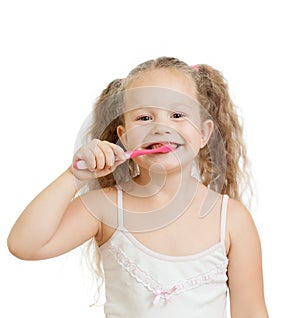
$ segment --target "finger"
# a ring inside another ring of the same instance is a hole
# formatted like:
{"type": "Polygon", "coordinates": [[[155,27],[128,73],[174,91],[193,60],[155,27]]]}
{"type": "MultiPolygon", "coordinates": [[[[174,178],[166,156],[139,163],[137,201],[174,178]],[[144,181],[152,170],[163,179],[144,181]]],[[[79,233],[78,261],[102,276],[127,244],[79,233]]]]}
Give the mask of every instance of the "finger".
{"type": "Polygon", "coordinates": [[[104,169],[105,165],[105,156],[101,148],[97,147],[96,151],[95,149],[94,157],[96,162],[95,169],[96,170],[100,170],[104,169]]]}
{"type": "Polygon", "coordinates": [[[86,165],[88,170],[90,171],[94,171],[96,167],[96,162],[94,154],[89,150],[85,150],[87,151],[83,151],[79,152],[74,156],[73,163],[79,160],[83,160],[84,161],[86,165]]]}
{"type": "Polygon", "coordinates": [[[115,154],[113,150],[113,145],[112,143],[104,142],[101,144],[101,148],[104,154],[105,158],[105,166],[110,167],[112,167],[114,165],[116,158],[115,154]]]}
{"type": "Polygon", "coordinates": [[[124,151],[120,146],[113,144],[112,143],[112,148],[117,161],[122,161],[122,162],[126,160],[127,158],[124,151]]]}

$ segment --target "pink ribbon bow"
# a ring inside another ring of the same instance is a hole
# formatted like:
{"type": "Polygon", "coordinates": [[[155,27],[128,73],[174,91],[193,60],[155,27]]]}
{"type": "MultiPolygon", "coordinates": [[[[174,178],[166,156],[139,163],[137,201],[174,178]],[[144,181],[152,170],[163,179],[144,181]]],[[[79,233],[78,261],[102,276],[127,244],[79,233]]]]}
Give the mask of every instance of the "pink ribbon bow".
{"type": "Polygon", "coordinates": [[[170,302],[170,296],[177,290],[176,286],[173,286],[171,289],[167,290],[162,290],[159,288],[154,291],[155,297],[154,302],[153,300],[153,305],[156,305],[161,298],[163,298],[167,303],[170,302]]]}

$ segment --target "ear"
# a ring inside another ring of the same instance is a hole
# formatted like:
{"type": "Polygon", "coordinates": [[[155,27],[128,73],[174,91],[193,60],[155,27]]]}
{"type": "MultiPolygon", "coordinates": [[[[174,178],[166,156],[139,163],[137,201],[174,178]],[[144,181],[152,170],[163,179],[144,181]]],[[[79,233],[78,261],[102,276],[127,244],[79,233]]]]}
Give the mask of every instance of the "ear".
{"type": "Polygon", "coordinates": [[[122,125],[118,125],[116,131],[118,136],[124,146],[126,147],[127,140],[125,131],[126,131],[124,126],[122,125]]]}
{"type": "Polygon", "coordinates": [[[212,120],[207,120],[202,123],[201,132],[201,145],[200,147],[201,149],[205,147],[207,144],[212,133],[214,128],[214,124],[212,120]]]}

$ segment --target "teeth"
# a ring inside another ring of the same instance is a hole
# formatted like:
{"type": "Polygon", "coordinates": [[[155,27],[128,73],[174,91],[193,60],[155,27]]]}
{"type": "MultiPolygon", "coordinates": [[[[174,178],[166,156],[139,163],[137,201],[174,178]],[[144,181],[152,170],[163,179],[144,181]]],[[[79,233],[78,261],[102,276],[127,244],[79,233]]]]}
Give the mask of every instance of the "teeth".
{"type": "Polygon", "coordinates": [[[167,142],[169,143],[157,143],[149,145],[147,148],[152,149],[156,149],[165,145],[172,147],[174,149],[175,149],[179,146],[177,145],[179,144],[173,143],[167,142]]]}
{"type": "Polygon", "coordinates": [[[153,144],[152,146],[151,144],[151,149],[156,149],[164,145],[162,144],[153,144]]]}

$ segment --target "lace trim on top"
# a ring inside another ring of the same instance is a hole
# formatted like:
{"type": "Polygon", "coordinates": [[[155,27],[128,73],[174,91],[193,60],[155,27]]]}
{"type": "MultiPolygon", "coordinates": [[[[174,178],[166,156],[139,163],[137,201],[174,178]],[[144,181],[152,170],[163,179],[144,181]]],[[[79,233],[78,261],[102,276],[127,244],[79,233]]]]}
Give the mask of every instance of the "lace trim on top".
{"type": "Polygon", "coordinates": [[[168,303],[170,299],[170,295],[175,294],[179,294],[185,291],[196,288],[204,284],[207,284],[213,282],[219,282],[218,277],[226,274],[227,270],[228,260],[214,267],[210,270],[204,273],[200,273],[194,276],[184,280],[179,281],[171,286],[163,286],[148,273],[136,264],[130,260],[120,248],[109,242],[108,250],[115,258],[120,265],[138,282],[145,286],[149,290],[156,296],[153,302],[153,305],[157,303],[159,299],[163,299],[168,303]]]}

